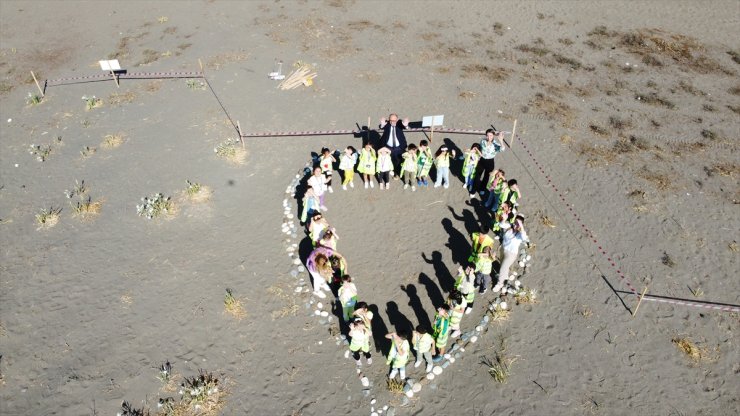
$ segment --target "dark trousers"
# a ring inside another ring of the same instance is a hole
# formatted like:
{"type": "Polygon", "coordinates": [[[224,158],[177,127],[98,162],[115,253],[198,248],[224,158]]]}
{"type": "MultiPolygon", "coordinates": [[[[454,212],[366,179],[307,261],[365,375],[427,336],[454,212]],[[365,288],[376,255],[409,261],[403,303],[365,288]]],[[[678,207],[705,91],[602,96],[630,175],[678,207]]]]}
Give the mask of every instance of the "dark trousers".
{"type": "Polygon", "coordinates": [[[478,163],[477,168],[479,172],[476,176],[476,185],[475,189],[478,191],[486,190],[486,184],[488,183],[491,172],[495,169],[495,157],[490,159],[480,159],[478,163]]]}

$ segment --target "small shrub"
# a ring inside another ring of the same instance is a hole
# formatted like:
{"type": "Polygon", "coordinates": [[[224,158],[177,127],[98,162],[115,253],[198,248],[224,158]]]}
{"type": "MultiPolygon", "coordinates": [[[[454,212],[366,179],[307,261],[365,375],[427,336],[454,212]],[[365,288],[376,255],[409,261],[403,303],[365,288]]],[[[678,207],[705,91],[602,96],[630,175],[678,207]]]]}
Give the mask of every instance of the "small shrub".
{"type": "Polygon", "coordinates": [[[70,203],[72,207],[73,211],[75,215],[84,217],[99,214],[102,206],[102,201],[92,201],[92,198],[88,196],[87,198],[78,201],[74,204],[70,203]]]}
{"type": "Polygon", "coordinates": [[[185,197],[192,202],[203,202],[209,200],[212,194],[212,192],[210,188],[199,183],[186,180],[188,186],[185,190],[185,197]]]}
{"type": "Polygon", "coordinates": [[[651,93],[647,94],[638,93],[635,95],[635,99],[644,103],[657,106],[661,106],[670,109],[675,109],[675,104],[659,96],[655,93],[651,93]]]}
{"type": "Polygon", "coordinates": [[[29,92],[27,98],[27,104],[30,106],[38,105],[39,104],[43,101],[43,97],[37,94],[36,94],[29,92]]]}
{"type": "Polygon", "coordinates": [[[230,289],[226,289],[226,293],[224,301],[225,312],[234,317],[240,320],[246,317],[246,313],[244,309],[240,300],[235,297],[230,289]]]}
{"type": "Polygon", "coordinates": [[[672,268],[676,266],[675,262],[667,252],[664,252],[662,258],[661,256],[661,260],[662,264],[672,268]]]}
{"type": "Polygon", "coordinates": [[[677,347],[679,350],[685,354],[695,363],[699,362],[703,359],[708,358],[708,352],[706,348],[699,347],[694,341],[688,338],[684,337],[675,337],[671,340],[677,347]]]}
{"type": "Polygon", "coordinates": [[[141,198],[142,204],[137,205],[137,214],[140,216],[146,216],[147,219],[151,219],[166,215],[174,215],[174,206],[171,197],[165,197],[161,192],[150,196],[141,198]]]}
{"type": "Polygon", "coordinates": [[[149,416],[150,414],[149,410],[145,408],[136,408],[127,401],[123,401],[121,405],[121,411],[117,413],[117,416],[149,416]]]}
{"type": "Polygon", "coordinates": [[[503,356],[503,351],[501,351],[496,353],[493,360],[484,357],[480,363],[487,367],[487,370],[490,376],[496,381],[503,384],[507,382],[509,375],[511,374],[510,370],[511,364],[517,359],[515,358],[509,359],[503,356]]]}
{"type": "Polygon", "coordinates": [[[220,157],[226,160],[235,164],[243,164],[246,157],[246,153],[242,147],[237,146],[241,141],[238,139],[228,139],[218,145],[214,148],[214,152],[220,157]]]}
{"type": "Polygon", "coordinates": [[[29,153],[36,156],[37,161],[42,162],[48,159],[52,151],[52,147],[49,145],[39,145],[31,144],[29,147],[29,153]]]}
{"type": "Polygon", "coordinates": [[[535,289],[532,289],[525,287],[518,290],[514,293],[514,298],[517,304],[530,303],[536,303],[538,295],[535,289]]]}
{"type": "Polygon", "coordinates": [[[82,100],[85,101],[86,109],[88,111],[98,107],[102,106],[103,102],[101,99],[97,98],[94,96],[88,97],[83,95],[82,100]]]}
{"type": "Polygon", "coordinates": [[[211,373],[200,370],[198,376],[185,378],[181,386],[180,394],[182,394],[181,403],[191,407],[199,406],[196,410],[200,410],[200,406],[215,404],[219,398],[219,380],[211,373]]]}
{"type": "Polygon", "coordinates": [[[190,90],[205,90],[206,88],[206,84],[202,81],[191,79],[190,79],[186,81],[186,84],[190,90]]]}
{"type": "Polygon", "coordinates": [[[49,209],[42,209],[35,217],[37,225],[39,226],[38,229],[48,229],[54,227],[58,223],[62,209],[50,207],[49,209]]]}
{"type": "Polygon", "coordinates": [[[169,361],[166,362],[159,367],[159,373],[157,377],[162,383],[167,384],[171,380],[172,374],[172,367],[169,361]]]}

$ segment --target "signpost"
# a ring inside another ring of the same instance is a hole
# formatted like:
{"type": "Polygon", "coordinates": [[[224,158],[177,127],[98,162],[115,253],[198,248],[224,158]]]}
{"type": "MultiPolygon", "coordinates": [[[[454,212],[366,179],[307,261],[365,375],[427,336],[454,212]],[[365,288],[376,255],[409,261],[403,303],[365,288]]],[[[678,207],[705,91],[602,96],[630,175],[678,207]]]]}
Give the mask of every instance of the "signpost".
{"type": "Polygon", "coordinates": [[[422,120],[422,127],[431,127],[430,134],[430,142],[434,141],[433,140],[433,134],[435,126],[443,126],[444,115],[437,115],[433,116],[424,116],[422,120]]]}
{"type": "Polygon", "coordinates": [[[100,66],[103,71],[109,71],[113,77],[114,81],[119,89],[120,87],[119,81],[115,71],[120,71],[121,69],[120,65],[118,60],[100,60],[99,62],[100,66]]]}

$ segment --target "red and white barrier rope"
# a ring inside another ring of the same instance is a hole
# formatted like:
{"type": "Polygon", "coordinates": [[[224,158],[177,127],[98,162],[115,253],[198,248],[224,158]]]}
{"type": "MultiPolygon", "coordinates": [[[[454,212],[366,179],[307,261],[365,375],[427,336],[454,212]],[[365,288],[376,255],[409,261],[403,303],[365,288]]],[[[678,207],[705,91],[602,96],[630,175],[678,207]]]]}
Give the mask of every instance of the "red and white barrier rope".
{"type": "MultiPolygon", "coordinates": [[[[547,182],[567,208],[575,220],[586,234],[594,245],[599,253],[604,257],[633,295],[640,296],[640,295],[629,280],[611,257],[607,253],[604,247],[584,223],[572,204],[568,203],[560,189],[553,182],[552,178],[545,170],[527,146],[525,140],[520,140],[519,142],[547,182]]],[[[678,299],[670,299],[655,295],[645,294],[642,299],[649,301],[694,307],[729,312],[740,312],[740,306],[736,305],[723,304],[715,302],[703,302],[678,299]]]]}
{"type": "MultiPolygon", "coordinates": [[[[276,137],[299,136],[317,136],[340,135],[355,134],[359,135],[367,132],[367,130],[326,130],[324,131],[298,131],[276,132],[266,132],[244,133],[240,136],[245,137],[276,137]]],[[[484,130],[461,129],[442,128],[438,129],[435,129],[434,132],[442,133],[469,134],[481,135],[486,134],[484,130]]],[[[428,133],[432,131],[428,128],[412,128],[410,129],[405,129],[404,132],[423,132],[428,133]]],[[[370,130],[374,132],[379,130],[370,130]]]]}
{"type": "MultiPolygon", "coordinates": [[[[201,78],[204,76],[202,72],[194,71],[177,71],[175,72],[133,72],[117,73],[116,76],[120,79],[153,79],[176,78],[201,78]]],[[[101,74],[46,80],[46,86],[54,86],[83,81],[96,81],[113,80],[112,74],[108,73],[101,74]]]]}

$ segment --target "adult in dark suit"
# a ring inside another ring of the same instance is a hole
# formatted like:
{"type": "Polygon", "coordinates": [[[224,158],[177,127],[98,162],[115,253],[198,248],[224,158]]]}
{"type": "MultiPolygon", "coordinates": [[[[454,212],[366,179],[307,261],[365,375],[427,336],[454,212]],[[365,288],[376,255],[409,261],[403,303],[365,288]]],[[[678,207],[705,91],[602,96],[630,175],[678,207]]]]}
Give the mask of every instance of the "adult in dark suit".
{"type": "MultiPolygon", "coordinates": [[[[391,113],[388,118],[381,118],[380,123],[380,127],[383,131],[378,148],[379,147],[388,147],[391,151],[391,156],[394,167],[394,171],[397,175],[401,164],[401,155],[406,151],[407,143],[403,130],[408,128],[409,120],[407,117],[400,124],[398,123],[399,119],[397,114],[391,113]]],[[[393,176],[397,179],[398,175],[393,176]]]]}

